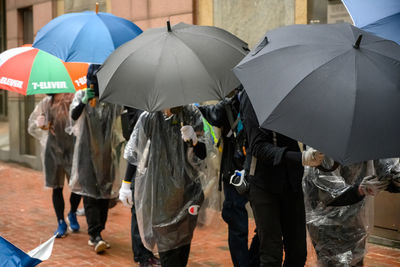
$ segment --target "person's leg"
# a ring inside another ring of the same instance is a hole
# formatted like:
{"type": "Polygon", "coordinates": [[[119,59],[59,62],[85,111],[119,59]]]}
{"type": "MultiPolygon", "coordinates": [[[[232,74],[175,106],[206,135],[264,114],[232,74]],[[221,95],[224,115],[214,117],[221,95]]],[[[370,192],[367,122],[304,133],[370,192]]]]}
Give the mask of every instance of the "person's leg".
{"type": "Polygon", "coordinates": [[[64,211],[65,205],[63,195],[63,189],[62,187],[60,188],[53,188],[52,198],[53,204],[54,209],[57,217],[57,221],[64,220],[64,211]]]}
{"type": "Polygon", "coordinates": [[[249,195],[259,237],[260,245],[260,267],[281,267],[283,254],[282,249],[283,249],[282,234],[280,218],[281,216],[280,195],[269,193],[251,184],[249,195]]]}
{"type": "Polygon", "coordinates": [[[238,267],[243,266],[247,266],[249,261],[248,242],[248,215],[245,206],[248,200],[245,196],[239,195],[234,186],[224,181],[224,193],[225,199],[223,204],[222,213],[222,217],[228,225],[228,240],[231,257],[233,264],[233,266],[238,267]]]}
{"type": "MultiPolygon", "coordinates": [[[[107,247],[106,243],[102,239],[100,234],[103,229],[103,221],[101,208],[102,208],[101,204],[105,204],[100,202],[96,199],[88,196],[83,196],[83,200],[86,216],[88,227],[88,233],[90,237],[88,243],[90,246],[94,246],[95,253],[100,253],[104,251],[107,247]]],[[[106,208],[108,212],[108,201],[106,208]]]]}
{"type": "Polygon", "coordinates": [[[257,229],[255,229],[255,233],[252,239],[252,240],[249,251],[249,262],[248,267],[259,267],[260,265],[260,253],[259,251],[260,247],[260,243],[259,238],[257,233],[257,229]]]}
{"type": "Polygon", "coordinates": [[[135,207],[133,206],[132,205],[131,228],[131,235],[132,249],[135,263],[136,262],[143,263],[147,261],[152,257],[153,257],[153,253],[145,248],[142,242],[139,231],[136,215],[135,207]]]}
{"type": "Polygon", "coordinates": [[[72,192],[71,191],[70,200],[70,212],[68,213],[68,217],[69,227],[70,231],[74,232],[78,232],[80,228],[80,226],[76,217],[76,211],[81,199],[81,196],[72,192]]]}
{"type": "Polygon", "coordinates": [[[185,245],[178,248],[163,252],[159,252],[161,264],[162,267],[185,267],[187,264],[189,256],[190,250],[190,244],[186,245],[185,245]]]}
{"type": "Polygon", "coordinates": [[[284,267],[295,267],[304,266],[306,261],[307,255],[306,234],[304,201],[302,192],[294,193],[289,191],[282,199],[283,206],[282,211],[282,228],[285,256],[284,267]]]}

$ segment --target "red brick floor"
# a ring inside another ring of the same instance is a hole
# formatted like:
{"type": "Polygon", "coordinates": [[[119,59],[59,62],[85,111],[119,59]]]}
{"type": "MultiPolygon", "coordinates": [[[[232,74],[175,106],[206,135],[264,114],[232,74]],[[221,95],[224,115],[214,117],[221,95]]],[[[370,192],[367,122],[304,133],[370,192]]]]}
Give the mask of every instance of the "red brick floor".
{"type": "MultiPolygon", "coordinates": [[[[33,249],[52,235],[56,227],[56,221],[51,202],[51,190],[44,188],[42,173],[14,164],[0,162],[0,235],[25,251],[33,249]]],[[[114,208],[110,210],[106,229],[103,233],[103,237],[110,242],[112,248],[102,255],[97,255],[87,244],[88,239],[86,222],[84,217],[78,217],[81,227],[81,231],[61,239],[56,239],[51,258],[47,261],[40,264],[42,266],[138,266],[133,262],[130,241],[130,210],[119,204],[114,208]]],[[[227,227],[219,217],[212,227],[196,229],[194,237],[188,267],[210,266],[232,266],[227,245],[227,227]]],[[[391,266],[400,266],[400,250],[369,244],[369,251],[366,257],[366,266],[382,267],[391,266]]],[[[316,266],[314,252],[309,245],[307,266],[316,266]]],[[[64,190],[64,198],[68,201],[69,193],[66,186],[64,190]]],[[[254,229],[254,221],[250,220],[251,230],[254,229]]],[[[66,215],[70,205],[66,200],[66,215]]]]}

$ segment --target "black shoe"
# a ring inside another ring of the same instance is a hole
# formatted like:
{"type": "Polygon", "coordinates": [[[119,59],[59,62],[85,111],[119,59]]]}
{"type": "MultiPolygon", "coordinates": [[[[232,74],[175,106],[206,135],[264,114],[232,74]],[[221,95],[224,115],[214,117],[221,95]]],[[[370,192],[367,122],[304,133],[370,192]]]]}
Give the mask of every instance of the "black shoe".
{"type": "Polygon", "coordinates": [[[152,266],[161,266],[161,264],[160,259],[154,256],[153,256],[148,260],[151,262],[152,266]]]}
{"type": "Polygon", "coordinates": [[[93,246],[96,253],[98,253],[98,254],[103,252],[107,249],[107,245],[105,241],[102,239],[100,235],[98,236],[94,237],[96,238],[90,237],[88,244],[89,246],[93,246]]]}

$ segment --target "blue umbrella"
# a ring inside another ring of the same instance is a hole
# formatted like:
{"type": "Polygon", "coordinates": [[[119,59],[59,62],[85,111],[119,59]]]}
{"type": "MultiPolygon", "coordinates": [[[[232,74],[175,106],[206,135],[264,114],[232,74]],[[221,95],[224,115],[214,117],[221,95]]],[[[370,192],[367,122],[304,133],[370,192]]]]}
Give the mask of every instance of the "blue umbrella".
{"type": "Polygon", "coordinates": [[[54,19],[40,29],[33,44],[33,47],[41,49],[49,53],[54,55],[67,62],[86,62],[102,64],[111,53],[122,44],[134,38],[142,32],[140,28],[130,21],[113,15],[108,13],[97,13],[90,10],[85,12],[65,14],[54,19]]]}
{"type": "Polygon", "coordinates": [[[400,44],[400,0],[342,0],[352,18],[354,25],[364,30],[375,34],[379,36],[396,42],[400,44]]]}

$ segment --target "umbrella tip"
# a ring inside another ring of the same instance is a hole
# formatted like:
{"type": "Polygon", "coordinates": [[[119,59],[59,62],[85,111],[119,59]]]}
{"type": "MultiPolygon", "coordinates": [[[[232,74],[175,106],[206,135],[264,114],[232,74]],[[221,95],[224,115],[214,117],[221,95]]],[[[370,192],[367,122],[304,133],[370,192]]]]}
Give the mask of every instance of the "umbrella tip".
{"type": "Polygon", "coordinates": [[[170,21],[167,21],[167,26],[168,32],[172,32],[171,25],[170,26],[170,21]]]}
{"type": "Polygon", "coordinates": [[[363,35],[361,34],[360,34],[356,42],[353,46],[355,49],[359,49],[361,40],[363,35]]]}

